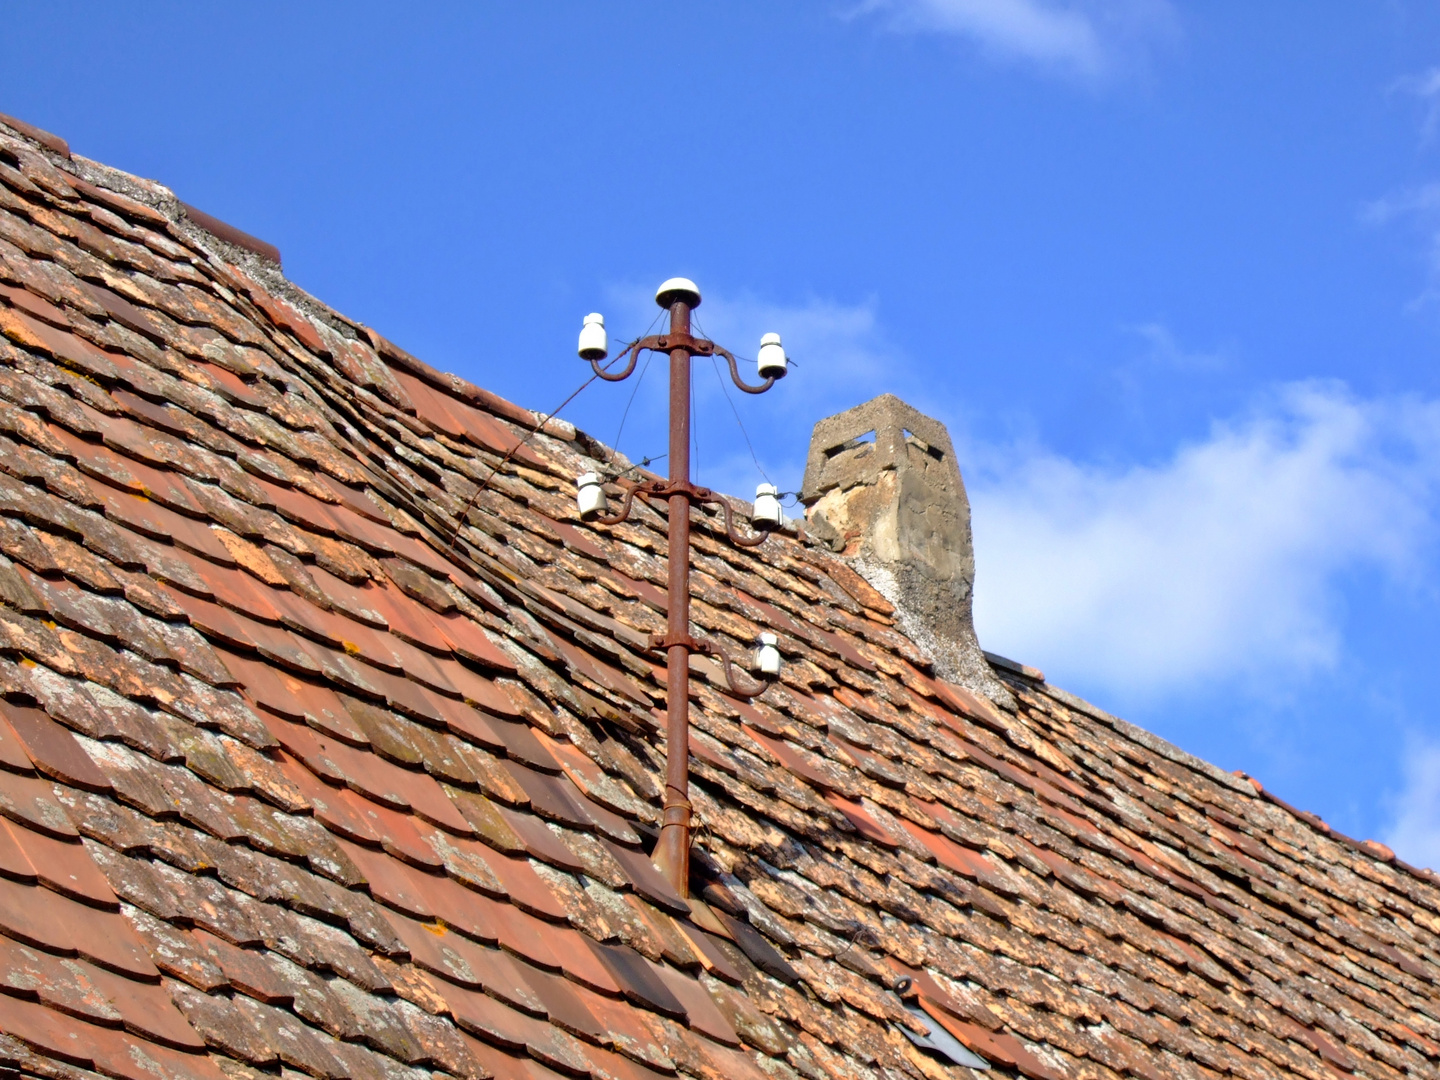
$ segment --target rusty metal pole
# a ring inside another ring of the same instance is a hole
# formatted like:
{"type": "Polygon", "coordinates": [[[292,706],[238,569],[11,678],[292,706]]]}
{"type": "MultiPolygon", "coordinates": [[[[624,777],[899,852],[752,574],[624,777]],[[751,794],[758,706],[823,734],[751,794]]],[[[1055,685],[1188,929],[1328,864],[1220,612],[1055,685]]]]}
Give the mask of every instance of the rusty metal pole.
{"type": "MultiPolygon", "coordinates": [[[[688,897],[691,808],[688,796],[689,716],[689,654],[689,593],[690,501],[686,494],[672,494],[668,501],[668,577],[667,722],[667,767],[662,828],[654,860],[681,896],[688,897]]],[[[690,483],[691,377],[689,348],[681,347],[670,351],[670,393],[669,476],[671,483],[690,483]]],[[[688,344],[691,334],[691,307],[684,299],[677,299],[670,305],[670,335],[688,344]]]]}
{"type": "Polygon", "coordinates": [[[607,351],[603,330],[596,331],[601,316],[587,315],[579,343],[579,356],[590,361],[595,377],[615,383],[633,374],[640,351],[670,352],[669,480],[638,483],[619,480],[627,495],[617,514],[604,514],[598,474],[577,477],[577,495],[583,520],[611,526],[628,519],[636,497],[646,500],[663,496],[668,499],[668,593],[667,634],[650,636],[650,648],[665,647],[667,663],[667,762],[661,833],[651,857],[680,895],[688,898],[692,808],[688,797],[689,717],[689,657],[695,651],[718,657],[731,691],[741,697],[750,698],[764,691],[764,683],[736,682],[729,658],[711,643],[693,641],[689,633],[690,501],[722,506],[729,542],[740,547],[756,547],[770,534],[762,521],[754,521],[757,531],[747,537],[734,532],[731,504],[707,489],[694,487],[690,481],[691,394],[691,355],[723,356],[728,362],[733,383],[749,395],[763,393],[785,374],[785,357],[765,359],[766,349],[780,350],[778,334],[763,337],[759,368],[763,383],[750,385],[739,376],[735,355],[710,341],[694,339],[691,330],[692,309],[700,303],[700,292],[692,281],[679,276],[663,282],[656,294],[657,303],[670,314],[669,333],[639,338],[629,344],[617,359],[629,358],[623,370],[611,371],[600,365],[607,351]]]}

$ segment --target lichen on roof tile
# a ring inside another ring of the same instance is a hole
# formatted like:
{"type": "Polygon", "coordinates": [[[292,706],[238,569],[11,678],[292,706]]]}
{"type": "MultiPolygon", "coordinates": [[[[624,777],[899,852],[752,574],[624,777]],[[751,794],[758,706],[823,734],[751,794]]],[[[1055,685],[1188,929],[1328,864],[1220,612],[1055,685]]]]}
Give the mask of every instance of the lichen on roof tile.
{"type": "Polygon", "coordinates": [[[619,527],[585,525],[561,493],[598,444],[427,365],[299,291],[263,260],[186,223],[148,181],[106,186],[110,175],[0,116],[0,281],[0,1062],[31,1075],[120,1077],[447,1076],[946,1077],[967,1072],[903,1036],[930,1023],[1008,1076],[1430,1076],[1440,1069],[1440,885],[1025,671],[996,664],[1011,704],[997,706],[941,679],[890,603],[841,558],[797,534],[777,534],[758,553],[730,550],[696,524],[695,632],[740,650],[769,628],[791,659],[780,681],[748,703],[697,661],[693,687],[694,900],[679,897],[649,861],[664,772],[659,663],[647,647],[666,610],[664,516],[648,509],[619,527]]]}

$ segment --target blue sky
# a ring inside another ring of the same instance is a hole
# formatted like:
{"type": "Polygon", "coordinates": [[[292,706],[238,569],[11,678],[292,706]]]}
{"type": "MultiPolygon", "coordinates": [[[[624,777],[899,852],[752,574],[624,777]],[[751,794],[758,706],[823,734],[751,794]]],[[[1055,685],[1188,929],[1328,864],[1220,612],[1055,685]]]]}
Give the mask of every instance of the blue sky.
{"type": "MultiPolygon", "coordinates": [[[[616,338],[644,331],[658,280],[687,273],[703,287],[702,326],[744,355],[777,329],[800,366],[771,396],[735,401],[767,475],[795,489],[813,421],[889,389],[948,423],[959,449],[976,516],[978,625],[984,645],[1045,669],[1052,680],[1266,786],[1357,836],[1385,839],[1413,861],[1440,866],[1440,711],[1432,685],[1440,626],[1440,9],[1403,0],[1292,5],[1158,0],[845,0],[797,4],[261,5],[9,3],[0,109],[67,137],[76,152],[167,183],[181,198],[280,246],[294,281],[426,359],[537,409],[551,409],[583,380],[573,341],[584,313],[603,311],[616,338]]],[[[698,372],[699,480],[745,495],[759,478],[728,402],[705,371],[698,372]]],[[[657,368],[638,391],[619,445],[633,458],[663,451],[663,385],[657,368]]],[[[591,387],[566,414],[609,443],[634,385],[591,387]]]]}

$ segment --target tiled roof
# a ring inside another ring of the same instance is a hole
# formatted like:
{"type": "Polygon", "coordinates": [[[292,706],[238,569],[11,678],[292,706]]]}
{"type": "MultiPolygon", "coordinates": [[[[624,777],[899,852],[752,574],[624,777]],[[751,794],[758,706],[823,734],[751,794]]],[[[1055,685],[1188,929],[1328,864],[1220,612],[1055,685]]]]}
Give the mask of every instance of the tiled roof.
{"type": "Polygon", "coordinates": [[[764,628],[781,636],[783,677],[752,703],[733,699],[708,659],[693,661],[695,901],[680,899],[649,862],[661,792],[664,671],[646,636],[664,629],[665,521],[651,509],[612,529],[579,524],[570,491],[598,444],[554,421],[485,483],[536,417],[421,363],[293,289],[259,250],[200,230],[167,190],[88,162],[11,125],[0,133],[0,1063],[32,1075],[249,1080],[260,1075],[407,1080],[431,1073],[467,1077],[925,1078],[970,1075],[905,1032],[946,1031],[1005,1074],[1036,1078],[1434,1076],[1440,1071],[1440,891],[1432,877],[1333,834],[1320,822],[1015,668],[996,664],[1019,704],[1011,713],[937,680],[882,598],[841,561],[792,532],[750,552],[728,547],[699,519],[693,557],[695,631],[741,654],[764,628]]]}

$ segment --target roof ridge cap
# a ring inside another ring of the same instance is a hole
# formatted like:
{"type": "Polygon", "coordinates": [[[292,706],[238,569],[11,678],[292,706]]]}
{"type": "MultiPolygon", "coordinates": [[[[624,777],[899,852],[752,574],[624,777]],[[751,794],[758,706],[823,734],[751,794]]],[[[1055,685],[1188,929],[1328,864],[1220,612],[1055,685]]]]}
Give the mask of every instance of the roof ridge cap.
{"type": "Polygon", "coordinates": [[[1165,739],[1141,727],[1107,712],[1072,693],[1047,682],[1034,687],[1039,691],[1097,720],[1149,750],[1218,782],[1238,793],[1254,798],[1260,794],[1253,785],[1216,765],[1187,752],[1165,739]]]}
{"type": "Polygon", "coordinates": [[[175,230],[187,235],[197,230],[228,248],[236,248],[253,258],[232,259],[223,249],[220,254],[250,276],[259,288],[273,292],[293,306],[308,319],[322,321],[334,329],[337,321],[358,338],[365,338],[386,365],[418,377],[430,385],[492,414],[567,442],[601,445],[570,422],[522,407],[453,373],[440,371],[399,347],[364,324],[339,312],[285,276],[279,248],[182,200],[168,186],[71,152],[67,140],[14,117],[0,112],[0,125],[62,160],[55,163],[82,181],[138,202],[163,215],[175,230]],[[258,266],[252,259],[265,260],[258,266]]]}
{"type": "Polygon", "coordinates": [[[66,159],[71,158],[71,152],[67,141],[52,133],[9,115],[0,113],[0,123],[26,139],[66,159]]]}
{"type": "Polygon", "coordinates": [[[568,421],[536,412],[512,402],[456,374],[438,369],[398,346],[368,325],[357,324],[362,335],[385,363],[420,379],[433,389],[442,391],[494,414],[532,428],[539,428],[540,432],[571,442],[577,440],[577,429],[568,421]]]}
{"type": "Polygon", "coordinates": [[[1364,853],[1377,862],[1403,870],[1430,885],[1440,884],[1440,876],[1433,870],[1412,865],[1390,853],[1388,859],[1378,848],[1389,849],[1379,842],[1371,840],[1357,840],[1339,831],[1314,813],[1303,810],[1276,795],[1244,773],[1231,773],[1174,745],[1164,738],[1108,712],[1061,688],[1046,683],[1034,688],[1108,726],[1120,734],[1177,764],[1183,765],[1247,797],[1270,803],[1285,811],[1302,824],[1354,851],[1364,853]]]}
{"type": "Polygon", "coordinates": [[[184,224],[188,223],[226,244],[279,264],[281,259],[278,247],[179,199],[171,189],[158,182],[73,153],[65,139],[12,116],[0,112],[0,124],[61,159],[53,164],[84,182],[130,199],[160,213],[177,229],[184,231],[184,224]]]}

